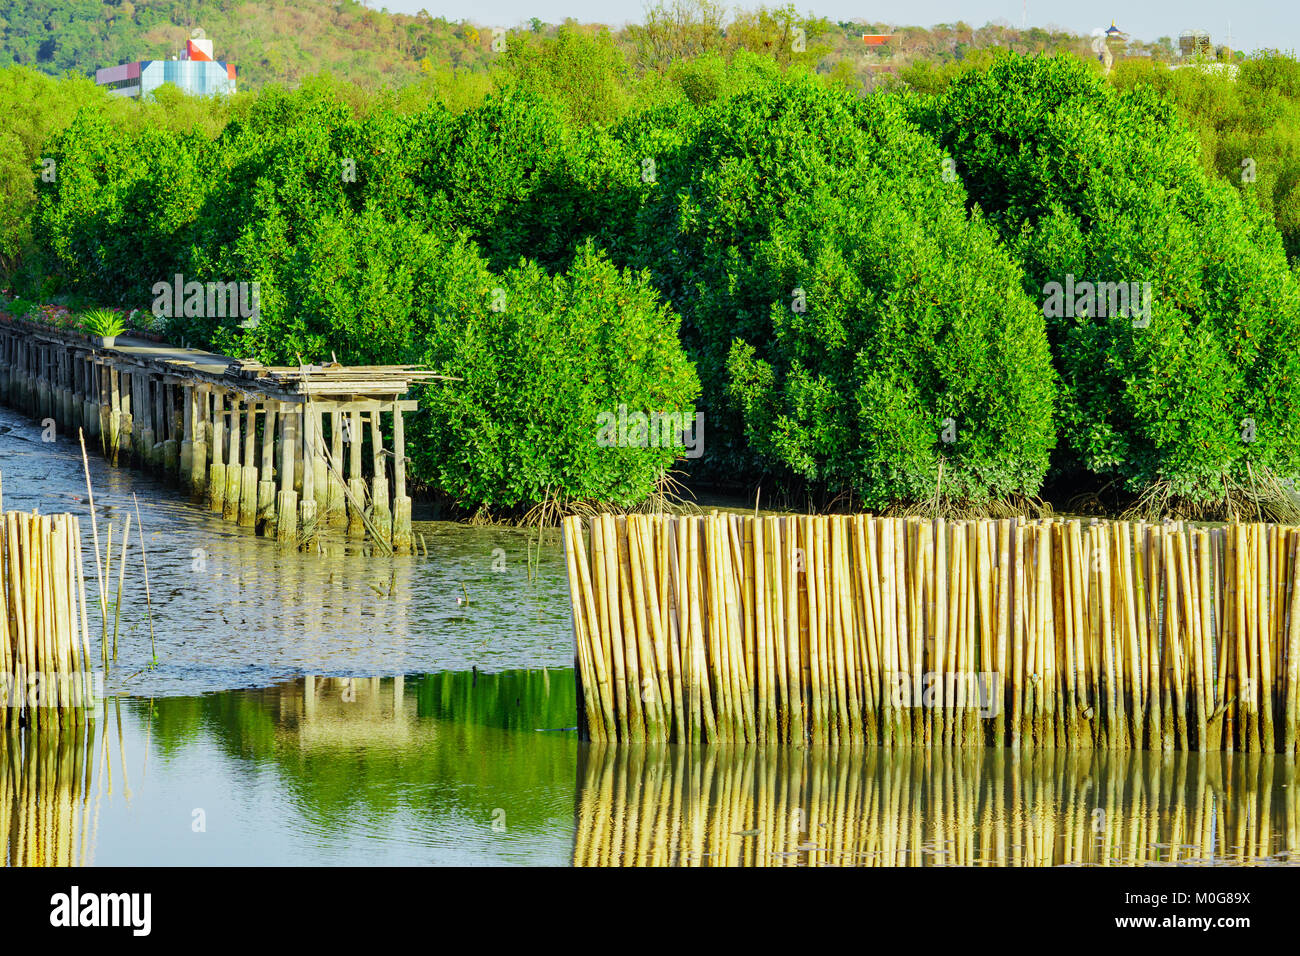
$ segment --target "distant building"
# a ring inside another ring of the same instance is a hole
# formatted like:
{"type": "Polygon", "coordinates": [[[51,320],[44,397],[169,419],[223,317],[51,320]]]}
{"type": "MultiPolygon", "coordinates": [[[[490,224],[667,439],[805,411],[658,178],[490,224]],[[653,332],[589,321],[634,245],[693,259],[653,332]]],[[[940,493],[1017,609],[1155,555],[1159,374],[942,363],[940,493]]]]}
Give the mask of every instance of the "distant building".
{"type": "Polygon", "coordinates": [[[1178,41],[1180,56],[1184,57],[1203,56],[1213,56],[1213,49],[1209,32],[1202,30],[1186,30],[1180,36],[1178,41]]]}
{"type": "Polygon", "coordinates": [[[104,87],[113,95],[141,98],[150,97],[156,89],[164,84],[171,84],[192,95],[205,96],[224,94],[233,95],[236,91],[236,69],[234,65],[213,60],[213,41],[200,36],[188,40],[178,59],[135,62],[98,70],[95,77],[97,85],[104,87]]]}
{"type": "Polygon", "coordinates": [[[863,43],[869,46],[878,46],[886,44],[889,40],[893,39],[894,35],[888,34],[862,34],[863,43]]]}

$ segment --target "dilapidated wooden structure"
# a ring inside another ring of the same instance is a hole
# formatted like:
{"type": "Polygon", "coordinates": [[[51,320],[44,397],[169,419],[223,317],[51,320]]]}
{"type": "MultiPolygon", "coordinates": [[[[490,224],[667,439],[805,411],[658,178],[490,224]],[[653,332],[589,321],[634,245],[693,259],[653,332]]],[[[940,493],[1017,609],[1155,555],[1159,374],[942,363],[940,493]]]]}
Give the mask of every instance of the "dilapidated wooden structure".
{"type": "Polygon", "coordinates": [[[132,337],[118,337],[110,348],[74,332],[17,320],[0,323],[0,401],[74,435],[79,427],[98,444],[110,462],[151,471],[177,482],[216,513],[281,541],[309,547],[324,528],[332,526],[352,538],[368,538],[384,551],[412,550],[411,500],[407,493],[403,416],[416,410],[416,401],[404,399],[413,384],[441,377],[417,367],[317,365],[275,367],[132,337]]]}

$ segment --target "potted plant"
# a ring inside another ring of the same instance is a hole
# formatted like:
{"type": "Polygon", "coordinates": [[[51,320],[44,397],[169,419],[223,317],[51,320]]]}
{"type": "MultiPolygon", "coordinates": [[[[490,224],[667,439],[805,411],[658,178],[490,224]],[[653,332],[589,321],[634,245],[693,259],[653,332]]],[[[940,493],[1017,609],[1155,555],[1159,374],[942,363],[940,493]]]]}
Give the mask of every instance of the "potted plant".
{"type": "Polygon", "coordinates": [[[125,324],[120,313],[107,309],[95,309],[82,314],[82,325],[86,332],[92,336],[97,346],[106,348],[113,347],[117,336],[121,335],[125,330],[125,324]]]}

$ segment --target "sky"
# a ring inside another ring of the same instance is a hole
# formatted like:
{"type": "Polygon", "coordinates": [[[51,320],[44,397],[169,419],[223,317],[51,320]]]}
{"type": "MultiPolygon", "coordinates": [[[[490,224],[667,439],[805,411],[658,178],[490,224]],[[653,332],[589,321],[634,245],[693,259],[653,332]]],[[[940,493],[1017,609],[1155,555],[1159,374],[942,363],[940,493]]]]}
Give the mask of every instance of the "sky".
{"type": "MultiPolygon", "coordinates": [[[[1024,17],[1029,26],[1054,26],[1085,35],[1112,22],[1134,37],[1148,42],[1165,35],[1175,39],[1184,29],[1208,30],[1215,44],[1226,42],[1230,28],[1233,48],[1248,51],[1270,47],[1290,52],[1300,48],[1300,3],[1253,0],[1141,0],[1103,4],[1057,0],[909,0],[905,3],[862,3],[851,0],[794,0],[798,10],[837,21],[859,19],[896,25],[928,26],[962,20],[975,27],[1002,19],[1017,27],[1024,17]]],[[[445,0],[364,0],[368,5],[406,14],[424,11],[454,21],[466,19],[481,25],[513,27],[535,17],[554,24],[570,17],[585,22],[599,22],[617,26],[641,20],[647,0],[477,0],[473,5],[445,0]]],[[[729,4],[742,7],[759,6],[759,0],[729,4]]],[[[766,0],[766,6],[782,6],[786,0],[766,0]]]]}

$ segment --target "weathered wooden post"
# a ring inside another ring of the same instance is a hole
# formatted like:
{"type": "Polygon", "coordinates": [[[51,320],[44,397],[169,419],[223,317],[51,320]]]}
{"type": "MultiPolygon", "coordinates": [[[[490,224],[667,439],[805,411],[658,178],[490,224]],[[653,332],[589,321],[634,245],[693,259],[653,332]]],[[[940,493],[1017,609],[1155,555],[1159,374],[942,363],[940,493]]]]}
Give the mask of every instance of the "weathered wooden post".
{"type": "Polygon", "coordinates": [[[122,374],[116,366],[109,366],[107,370],[109,379],[110,407],[109,420],[110,424],[109,433],[106,443],[109,463],[117,467],[120,462],[122,427],[122,374]]]}
{"type": "Polygon", "coordinates": [[[143,371],[137,371],[132,375],[133,397],[133,436],[132,440],[135,466],[143,470],[147,468],[150,458],[150,446],[146,443],[152,441],[151,428],[151,406],[147,373],[143,371]]]}
{"type": "Polygon", "coordinates": [[[41,419],[48,417],[49,397],[49,389],[47,381],[48,348],[37,345],[36,397],[36,418],[41,419]]]}
{"type": "Polygon", "coordinates": [[[8,404],[9,398],[11,336],[5,332],[0,332],[0,403],[8,404]]]}
{"type": "Polygon", "coordinates": [[[276,414],[278,403],[275,399],[267,399],[264,403],[261,458],[261,466],[257,491],[257,518],[260,532],[266,536],[273,536],[276,531],[276,493],[274,479],[274,457],[276,437],[276,414]]]}
{"type": "Polygon", "coordinates": [[[362,469],[363,443],[362,417],[360,411],[355,410],[350,413],[348,483],[349,494],[347,536],[351,538],[363,538],[366,532],[363,517],[363,512],[366,495],[365,485],[362,469]]]}
{"type": "Polygon", "coordinates": [[[134,420],[132,396],[133,382],[138,375],[119,370],[119,409],[120,415],[118,445],[118,451],[119,461],[129,465],[132,459],[132,438],[134,426],[134,420]]]}
{"type": "Polygon", "coordinates": [[[167,481],[176,482],[179,477],[180,442],[177,437],[179,432],[176,411],[176,385],[169,380],[160,384],[160,392],[162,396],[165,424],[165,437],[162,444],[162,464],[167,481]]]}
{"type": "Polygon", "coordinates": [[[244,452],[238,523],[245,527],[255,527],[258,509],[258,470],[255,459],[256,425],[256,413],[257,403],[250,394],[247,407],[244,434],[244,452]]]}
{"type": "Polygon", "coordinates": [[[72,372],[74,359],[72,354],[68,352],[61,352],[60,357],[60,404],[62,423],[67,433],[71,434],[75,432],[73,417],[72,372]]]}
{"type": "Polygon", "coordinates": [[[101,439],[101,450],[107,458],[112,437],[111,429],[110,368],[107,359],[101,359],[98,364],[99,426],[99,435],[101,439]]]}
{"type": "Polygon", "coordinates": [[[310,458],[313,475],[313,492],[317,507],[317,516],[322,519],[327,515],[329,504],[329,484],[325,453],[323,422],[323,413],[319,402],[311,401],[306,407],[312,420],[311,427],[312,441],[310,447],[310,458]]]}
{"type": "Polygon", "coordinates": [[[88,438],[96,437],[98,433],[97,427],[99,419],[97,404],[94,397],[98,394],[96,383],[96,367],[93,353],[86,353],[84,360],[84,383],[85,387],[82,412],[83,430],[88,438]]]}
{"type": "Polygon", "coordinates": [[[277,540],[282,543],[296,542],[298,513],[297,494],[293,487],[295,483],[296,409],[285,403],[281,403],[281,458],[280,489],[277,502],[277,540]]]}
{"type": "Polygon", "coordinates": [[[241,397],[239,393],[232,391],[229,425],[229,456],[226,468],[227,480],[223,516],[226,520],[237,521],[239,517],[239,507],[243,478],[240,458],[241,452],[241,420],[240,415],[241,397]]]}
{"type": "Polygon", "coordinates": [[[139,466],[146,470],[152,469],[155,462],[154,447],[157,441],[155,418],[155,404],[152,391],[153,384],[148,373],[141,370],[135,377],[138,381],[137,417],[140,422],[139,433],[139,466]]]}
{"type": "Polygon", "coordinates": [[[394,483],[392,545],[396,552],[410,552],[412,544],[412,501],[406,494],[403,417],[399,402],[395,400],[393,404],[394,483]]]}
{"type": "Polygon", "coordinates": [[[224,465],[224,432],[225,398],[224,389],[214,387],[211,438],[212,463],[209,469],[208,492],[209,510],[219,514],[223,513],[226,488],[226,469],[224,465]]]}
{"type": "Polygon", "coordinates": [[[372,464],[373,468],[372,483],[372,522],[378,535],[383,541],[391,543],[392,520],[389,504],[389,499],[380,416],[380,407],[376,406],[370,413],[370,432],[372,443],[372,464]]]}
{"type": "Polygon", "coordinates": [[[302,407],[302,418],[303,432],[301,445],[303,466],[302,483],[302,497],[299,505],[300,517],[300,536],[304,549],[314,546],[315,541],[318,507],[316,488],[317,470],[315,466],[318,455],[317,438],[318,434],[317,421],[317,414],[309,399],[302,407]]]}
{"type": "Polygon", "coordinates": [[[183,404],[182,437],[180,445],[179,462],[181,484],[184,489],[189,490],[193,489],[193,456],[194,434],[194,387],[188,384],[182,385],[183,393],[183,404]]]}
{"type": "Polygon", "coordinates": [[[205,385],[199,385],[194,389],[192,451],[193,455],[191,493],[201,499],[206,493],[208,485],[208,458],[209,440],[211,436],[210,423],[210,388],[205,385]]]}
{"type": "Polygon", "coordinates": [[[344,464],[343,441],[343,419],[346,413],[340,411],[337,404],[330,413],[331,435],[331,453],[328,472],[327,521],[330,525],[342,525],[346,523],[345,495],[342,474],[344,464]]]}

